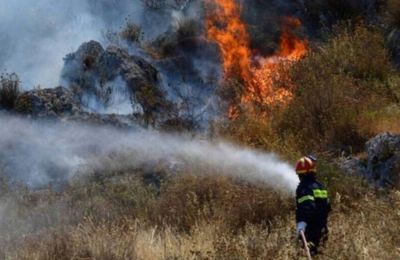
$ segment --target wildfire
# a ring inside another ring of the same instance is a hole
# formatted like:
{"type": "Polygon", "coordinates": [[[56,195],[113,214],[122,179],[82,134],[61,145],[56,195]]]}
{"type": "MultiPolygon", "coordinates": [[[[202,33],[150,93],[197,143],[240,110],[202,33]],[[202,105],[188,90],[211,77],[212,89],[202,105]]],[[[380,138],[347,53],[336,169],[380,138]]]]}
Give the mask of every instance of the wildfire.
{"type": "Polygon", "coordinates": [[[278,77],[289,80],[287,75],[279,75],[279,66],[290,66],[290,64],[302,58],[307,53],[307,43],[296,36],[292,30],[301,26],[301,22],[297,19],[293,18],[286,18],[284,21],[284,27],[281,35],[279,48],[273,56],[258,58],[259,65],[255,66],[253,60],[257,59],[252,54],[250,47],[250,40],[245,23],[240,19],[241,7],[233,0],[205,0],[212,5],[214,10],[207,12],[206,22],[207,38],[218,44],[221,53],[225,77],[237,77],[242,80],[246,90],[240,98],[240,104],[232,104],[229,113],[231,118],[236,118],[239,105],[263,104],[270,105],[285,105],[292,99],[292,93],[287,89],[274,85],[274,77],[278,77]]]}
{"type": "MultiPolygon", "coordinates": [[[[250,65],[251,61],[251,52],[248,46],[249,44],[249,36],[245,24],[241,21],[240,16],[241,10],[234,0],[217,0],[216,4],[217,4],[215,12],[208,14],[206,21],[207,35],[208,39],[217,43],[222,54],[224,71],[226,76],[239,75],[243,80],[250,81],[251,77],[250,65]]],[[[215,0],[207,0],[207,2],[212,2],[215,0]]]]}

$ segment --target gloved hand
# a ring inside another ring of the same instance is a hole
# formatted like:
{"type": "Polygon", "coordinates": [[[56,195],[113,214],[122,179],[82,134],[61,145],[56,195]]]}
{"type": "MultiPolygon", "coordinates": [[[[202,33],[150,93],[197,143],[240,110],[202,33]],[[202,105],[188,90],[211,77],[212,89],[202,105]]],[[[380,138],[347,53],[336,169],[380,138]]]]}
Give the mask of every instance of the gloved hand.
{"type": "Polygon", "coordinates": [[[305,232],[305,231],[307,224],[306,222],[298,222],[296,226],[297,233],[300,234],[301,230],[303,232],[305,232]]]}

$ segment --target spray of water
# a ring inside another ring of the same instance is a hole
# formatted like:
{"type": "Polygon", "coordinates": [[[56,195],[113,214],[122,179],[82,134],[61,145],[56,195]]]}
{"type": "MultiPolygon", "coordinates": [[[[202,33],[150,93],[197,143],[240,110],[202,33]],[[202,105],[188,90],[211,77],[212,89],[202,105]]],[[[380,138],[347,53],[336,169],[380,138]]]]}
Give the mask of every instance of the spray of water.
{"type": "Polygon", "coordinates": [[[148,165],[155,164],[161,161],[166,162],[172,167],[182,165],[192,168],[207,168],[218,173],[265,185],[280,190],[292,192],[298,181],[292,167],[271,154],[240,147],[218,141],[199,140],[180,135],[173,135],[147,130],[121,130],[83,125],[39,122],[2,115],[0,119],[0,161],[1,170],[19,181],[31,186],[36,187],[57,181],[65,181],[86,169],[102,169],[112,167],[127,168],[145,164],[148,165]],[[109,155],[116,154],[125,154],[124,160],[116,160],[113,167],[109,155]],[[102,159],[108,157],[107,161],[102,159]]]}

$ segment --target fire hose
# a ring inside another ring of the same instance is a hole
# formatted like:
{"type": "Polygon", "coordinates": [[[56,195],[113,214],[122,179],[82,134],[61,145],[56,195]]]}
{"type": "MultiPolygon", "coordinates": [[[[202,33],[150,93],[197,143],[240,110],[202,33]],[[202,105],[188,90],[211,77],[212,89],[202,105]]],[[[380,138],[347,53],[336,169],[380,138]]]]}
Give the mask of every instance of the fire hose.
{"type": "Polygon", "coordinates": [[[300,231],[300,234],[302,238],[305,249],[307,256],[308,260],[312,260],[310,252],[307,241],[305,235],[303,231],[300,231]]]}

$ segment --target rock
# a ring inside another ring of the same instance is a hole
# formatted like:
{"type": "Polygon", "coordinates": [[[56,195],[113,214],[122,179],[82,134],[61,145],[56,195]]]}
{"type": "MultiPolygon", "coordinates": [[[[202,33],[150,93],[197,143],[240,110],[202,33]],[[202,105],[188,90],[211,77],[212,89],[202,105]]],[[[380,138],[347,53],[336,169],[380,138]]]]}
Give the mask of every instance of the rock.
{"type": "Polygon", "coordinates": [[[82,110],[78,99],[71,90],[63,87],[58,87],[51,89],[37,89],[25,92],[19,95],[16,101],[15,112],[37,118],[42,118],[63,121],[73,121],[101,125],[109,125],[126,128],[129,127],[138,127],[138,118],[133,115],[100,114],[87,112],[82,110]]]}
{"type": "Polygon", "coordinates": [[[16,100],[15,110],[20,113],[29,114],[35,117],[62,117],[72,115],[78,113],[80,110],[80,106],[79,102],[71,91],[63,87],[58,87],[51,89],[37,89],[30,91],[25,92],[19,95],[16,100]]]}
{"type": "Polygon", "coordinates": [[[366,159],[361,159],[353,157],[341,158],[339,162],[340,167],[346,172],[350,174],[354,174],[363,176],[371,183],[379,187],[400,187],[400,135],[397,135],[389,133],[381,133],[367,142],[365,146],[367,157],[366,159]]]}
{"type": "Polygon", "coordinates": [[[338,165],[340,165],[341,169],[345,171],[347,173],[355,176],[360,175],[365,176],[366,178],[367,172],[367,168],[365,162],[357,158],[353,157],[349,156],[351,157],[341,157],[338,161],[338,165]]]}
{"type": "Polygon", "coordinates": [[[378,185],[381,186],[399,186],[400,184],[399,180],[400,172],[400,135],[396,135],[389,133],[382,133],[373,138],[366,143],[366,149],[368,157],[367,162],[367,177],[378,185]]]}
{"type": "Polygon", "coordinates": [[[105,49],[97,42],[91,41],[81,45],[77,51],[68,55],[65,59],[65,64],[62,73],[62,79],[73,91],[79,98],[82,103],[83,108],[87,108],[86,110],[92,112],[108,113],[111,107],[112,113],[123,114],[142,113],[143,118],[147,121],[156,121],[166,115],[172,107],[172,104],[166,100],[164,92],[159,87],[159,79],[158,72],[152,65],[142,58],[130,55],[127,50],[121,48],[116,46],[111,46],[105,49]],[[126,102],[125,108],[130,106],[129,111],[115,111],[115,106],[120,106],[126,102]]]}
{"type": "Polygon", "coordinates": [[[113,127],[124,128],[140,128],[137,117],[133,115],[124,115],[110,114],[108,115],[92,113],[82,112],[77,114],[62,118],[59,118],[63,121],[68,121],[79,122],[87,124],[98,125],[108,125],[113,127]]]}
{"type": "Polygon", "coordinates": [[[389,34],[387,38],[388,46],[388,47],[393,58],[393,59],[397,65],[400,65],[400,29],[393,29],[389,34]]]}

